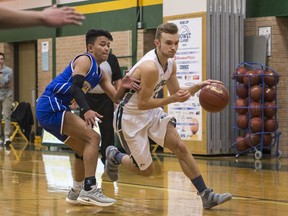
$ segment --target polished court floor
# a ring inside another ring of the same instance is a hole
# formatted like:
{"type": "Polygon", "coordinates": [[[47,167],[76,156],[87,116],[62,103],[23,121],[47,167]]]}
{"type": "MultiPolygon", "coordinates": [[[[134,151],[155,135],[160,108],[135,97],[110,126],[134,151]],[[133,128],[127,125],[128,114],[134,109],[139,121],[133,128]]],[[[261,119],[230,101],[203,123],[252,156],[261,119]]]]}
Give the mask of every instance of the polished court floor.
{"type": "Polygon", "coordinates": [[[99,161],[96,175],[98,183],[103,189],[106,195],[117,199],[117,203],[109,207],[85,206],[74,206],[67,204],[65,200],[68,189],[72,182],[72,171],[71,166],[73,159],[73,154],[68,150],[58,149],[53,151],[46,149],[34,149],[30,145],[18,144],[12,144],[11,149],[1,148],[0,153],[0,215],[7,216],[37,215],[44,216],[58,216],[67,215],[71,216],[106,215],[125,215],[186,216],[214,215],[221,216],[273,216],[280,215],[286,216],[288,212],[288,159],[284,157],[280,159],[266,155],[259,161],[255,161],[254,157],[249,155],[244,157],[195,157],[208,186],[219,192],[230,192],[233,196],[232,200],[210,210],[203,210],[201,201],[190,181],[183,174],[174,155],[160,153],[154,154],[155,172],[152,177],[141,177],[133,175],[121,167],[118,182],[114,184],[108,180],[101,162],[99,161]]]}

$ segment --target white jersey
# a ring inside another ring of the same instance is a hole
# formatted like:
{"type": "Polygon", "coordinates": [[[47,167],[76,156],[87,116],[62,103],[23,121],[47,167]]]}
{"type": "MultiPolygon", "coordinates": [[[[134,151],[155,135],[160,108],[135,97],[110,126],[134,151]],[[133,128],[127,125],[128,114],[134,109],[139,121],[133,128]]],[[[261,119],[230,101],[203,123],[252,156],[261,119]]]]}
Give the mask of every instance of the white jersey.
{"type": "MultiPolygon", "coordinates": [[[[110,81],[112,80],[112,70],[110,64],[106,61],[100,64],[100,68],[102,71],[102,73],[106,73],[107,74],[110,81]]],[[[104,94],[105,92],[101,87],[100,85],[96,85],[89,93],[100,94],[104,94]]]]}
{"type": "MultiPolygon", "coordinates": [[[[150,51],[141,58],[130,70],[127,74],[128,75],[132,75],[139,65],[146,61],[154,61],[158,68],[158,74],[159,72],[158,80],[154,87],[154,93],[151,97],[151,98],[156,97],[159,92],[163,87],[166,83],[167,81],[170,77],[173,70],[173,61],[170,57],[167,62],[168,63],[166,71],[164,71],[158,59],[156,52],[156,50],[155,49],[150,51]]],[[[137,92],[131,91],[127,93],[126,94],[121,103],[123,107],[123,113],[124,113],[128,112],[132,114],[143,113],[148,112],[148,110],[139,110],[137,105],[138,101],[138,97],[139,93],[137,92]]]]}
{"type": "MultiPolygon", "coordinates": [[[[159,145],[163,147],[167,130],[167,126],[169,122],[175,122],[174,117],[166,114],[162,108],[158,108],[146,110],[139,110],[137,106],[139,93],[130,90],[125,96],[117,108],[114,117],[113,124],[115,131],[118,136],[122,146],[130,157],[133,158],[133,163],[141,170],[147,169],[152,163],[152,159],[150,149],[149,138],[159,145]]],[[[158,80],[154,87],[154,93],[150,98],[156,97],[158,93],[163,87],[172,74],[173,68],[173,60],[168,58],[168,63],[166,71],[164,72],[156,54],[155,49],[149,52],[136,63],[128,73],[128,75],[133,74],[137,67],[139,67],[143,62],[152,61],[157,65],[158,71],[158,80]]]]}

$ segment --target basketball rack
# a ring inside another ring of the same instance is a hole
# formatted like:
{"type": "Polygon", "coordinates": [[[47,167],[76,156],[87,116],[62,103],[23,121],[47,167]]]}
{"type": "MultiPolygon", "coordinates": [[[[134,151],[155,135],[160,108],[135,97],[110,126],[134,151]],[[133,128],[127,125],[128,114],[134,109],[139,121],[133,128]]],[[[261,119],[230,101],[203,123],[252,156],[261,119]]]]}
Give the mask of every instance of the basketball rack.
{"type": "Polygon", "coordinates": [[[256,63],[241,62],[235,69],[232,79],[234,79],[234,106],[232,107],[234,110],[233,126],[234,134],[234,142],[231,146],[235,149],[236,157],[253,151],[255,159],[261,159],[265,150],[271,153],[273,148],[275,148],[275,153],[278,158],[282,157],[282,153],[279,149],[279,138],[282,133],[278,131],[277,112],[278,107],[277,104],[277,86],[279,79],[278,73],[272,68],[256,63]],[[236,88],[244,87],[247,88],[247,95],[243,94],[240,95],[236,88]],[[265,114],[268,109],[272,110],[273,116],[265,114]],[[253,98],[253,89],[257,89],[259,92],[253,98]],[[268,99],[268,95],[273,89],[273,96],[268,99]],[[264,102],[272,102],[274,105],[268,107],[267,103],[264,102]],[[237,100],[240,100],[245,102],[240,106],[237,100]],[[257,124],[254,122],[255,118],[257,118],[257,124]],[[268,84],[268,79],[273,82],[268,84]],[[255,97],[259,97],[257,101],[255,101],[255,97]],[[240,115],[245,115],[241,118],[240,120],[240,115]],[[267,127],[268,123],[269,123],[271,127],[267,127]],[[253,106],[257,103],[257,107],[253,106]]]}

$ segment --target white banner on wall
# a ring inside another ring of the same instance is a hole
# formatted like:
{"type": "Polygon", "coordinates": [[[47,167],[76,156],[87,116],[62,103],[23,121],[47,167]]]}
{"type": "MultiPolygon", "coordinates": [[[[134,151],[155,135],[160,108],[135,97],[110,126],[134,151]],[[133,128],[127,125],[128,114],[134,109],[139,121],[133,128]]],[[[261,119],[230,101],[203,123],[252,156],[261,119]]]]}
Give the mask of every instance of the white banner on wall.
{"type": "MultiPolygon", "coordinates": [[[[202,18],[191,18],[187,19],[183,19],[167,21],[175,23],[179,29],[179,34],[180,38],[178,50],[175,56],[175,59],[177,67],[177,76],[179,83],[181,87],[187,87],[199,82],[202,81],[202,18]]],[[[168,105],[168,113],[174,116],[177,120],[177,124],[176,128],[180,136],[183,140],[191,140],[202,141],[202,110],[199,101],[198,93],[187,101],[183,103],[176,103],[168,105]]]]}

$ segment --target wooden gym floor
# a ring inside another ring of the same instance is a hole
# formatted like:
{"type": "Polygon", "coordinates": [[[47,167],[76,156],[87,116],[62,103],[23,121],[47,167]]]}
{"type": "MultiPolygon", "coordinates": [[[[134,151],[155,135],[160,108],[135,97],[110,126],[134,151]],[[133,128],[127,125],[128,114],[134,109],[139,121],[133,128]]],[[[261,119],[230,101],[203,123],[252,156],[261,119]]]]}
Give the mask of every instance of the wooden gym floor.
{"type": "Polygon", "coordinates": [[[102,215],[121,215],[125,216],[140,215],[199,216],[199,215],[220,216],[273,216],[280,215],[286,216],[288,211],[288,162],[287,158],[278,159],[270,156],[265,156],[259,161],[255,161],[254,156],[237,157],[196,157],[197,162],[208,185],[218,192],[230,192],[233,196],[232,200],[211,210],[203,210],[201,201],[190,181],[182,173],[176,159],[173,155],[160,153],[154,154],[155,174],[151,177],[146,178],[133,175],[121,167],[117,184],[111,183],[103,172],[104,168],[99,160],[96,176],[98,182],[102,187],[106,195],[117,199],[117,203],[109,207],[85,206],[74,206],[67,204],[65,200],[68,188],[72,183],[72,173],[71,166],[73,159],[72,152],[65,150],[49,151],[45,149],[34,150],[30,145],[17,143],[11,146],[10,150],[2,147],[0,151],[0,215],[7,216],[32,216],[36,215],[45,216],[60,216],[67,215],[71,216],[102,215]]]}

